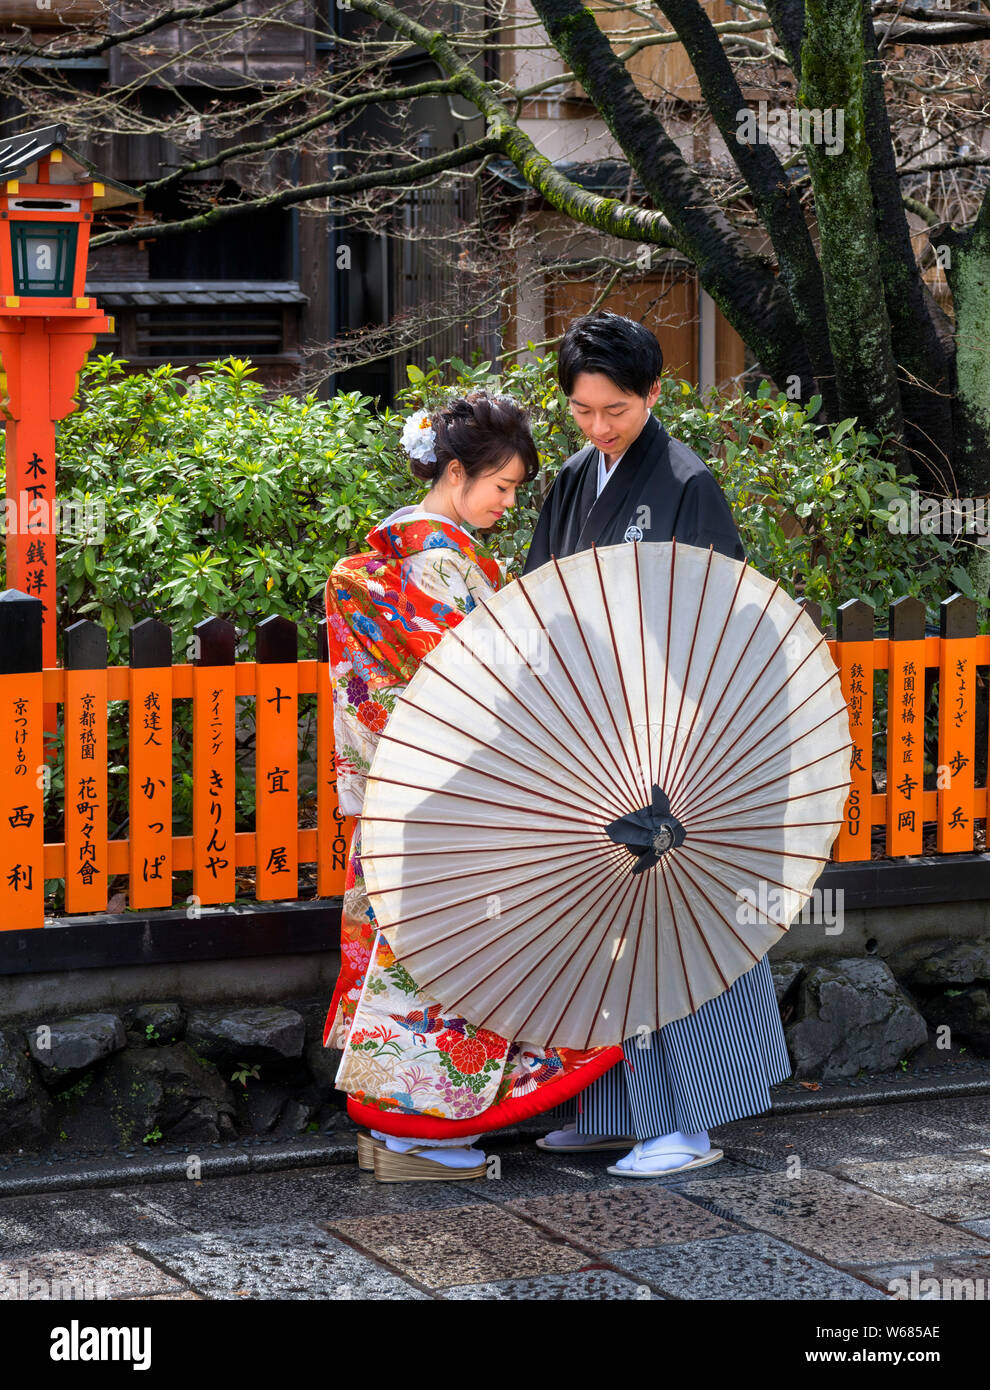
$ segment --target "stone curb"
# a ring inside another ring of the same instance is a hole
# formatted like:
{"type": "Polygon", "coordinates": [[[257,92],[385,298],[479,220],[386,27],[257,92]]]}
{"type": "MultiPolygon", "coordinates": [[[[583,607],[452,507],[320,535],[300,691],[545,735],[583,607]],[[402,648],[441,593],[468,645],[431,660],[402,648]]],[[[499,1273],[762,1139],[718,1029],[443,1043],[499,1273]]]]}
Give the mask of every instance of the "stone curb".
{"type": "MultiPolygon", "coordinates": [[[[73,1160],[14,1161],[0,1167],[0,1198],[50,1192],[186,1179],[188,1154],[196,1151],[193,1144],[168,1158],[165,1151],[131,1156],[112,1155],[73,1160]]],[[[949,1079],[943,1073],[895,1079],[875,1078],[822,1085],[818,1091],[776,1096],[767,1117],[895,1103],[947,1099],[990,1094],[990,1061],[968,1069],[969,1080],[956,1069],[957,1079],[949,1079]]],[[[351,1136],[329,1135],[257,1145],[232,1145],[229,1151],[198,1154],[203,1178],[278,1171],[289,1168],[329,1166],[353,1162],[357,1144],[351,1136]]],[[[536,1119],[500,1134],[499,1141],[526,1139],[545,1131],[546,1122],[536,1119]]],[[[204,1146],[221,1150],[220,1144],[204,1146]]]]}

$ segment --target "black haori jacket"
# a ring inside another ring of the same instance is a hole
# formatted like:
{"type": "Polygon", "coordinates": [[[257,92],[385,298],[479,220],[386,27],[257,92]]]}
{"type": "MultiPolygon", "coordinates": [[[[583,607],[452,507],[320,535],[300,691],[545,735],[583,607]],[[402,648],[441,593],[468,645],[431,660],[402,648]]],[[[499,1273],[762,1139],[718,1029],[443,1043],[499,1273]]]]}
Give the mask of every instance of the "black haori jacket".
{"type": "Polygon", "coordinates": [[[746,558],[731,510],[715,478],[703,461],[684,444],[672,438],[652,413],[640,433],[615,466],[597,500],[598,447],[590,444],[564,462],[543,504],[522,573],[529,572],[550,561],[551,555],[561,558],[587,548],[640,540],[665,543],[676,537],[679,543],[717,551],[739,561],[746,558]]]}

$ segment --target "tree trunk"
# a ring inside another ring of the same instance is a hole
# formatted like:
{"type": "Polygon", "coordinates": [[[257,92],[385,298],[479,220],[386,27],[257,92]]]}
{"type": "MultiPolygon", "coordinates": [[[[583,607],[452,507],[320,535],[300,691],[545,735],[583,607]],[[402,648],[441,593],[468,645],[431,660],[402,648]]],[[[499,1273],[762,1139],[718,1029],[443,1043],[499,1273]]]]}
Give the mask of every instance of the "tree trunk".
{"type": "Polygon", "coordinates": [[[843,118],[842,140],[829,147],[811,138],[805,145],[814,190],[829,327],[840,407],[844,416],[856,416],[862,425],[887,438],[889,454],[902,458],[903,419],[890,328],[879,264],[878,242],[868,170],[870,155],[866,138],[863,96],[864,73],[863,6],[844,0],[808,0],[801,58],[802,74],[798,105],[823,116],[831,109],[837,137],[839,112],[843,118]]]}

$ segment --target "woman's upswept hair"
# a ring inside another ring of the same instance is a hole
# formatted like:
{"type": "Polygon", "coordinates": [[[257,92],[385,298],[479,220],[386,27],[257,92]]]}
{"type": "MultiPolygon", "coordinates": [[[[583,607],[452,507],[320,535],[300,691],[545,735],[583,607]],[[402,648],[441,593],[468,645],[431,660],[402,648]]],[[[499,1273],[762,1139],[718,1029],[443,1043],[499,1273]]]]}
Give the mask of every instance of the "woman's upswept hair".
{"type": "Polygon", "coordinates": [[[431,422],[436,435],[435,447],[436,460],[431,462],[413,458],[409,465],[415,477],[432,483],[441,478],[451,460],[459,459],[468,477],[473,480],[504,465],[517,454],[525,466],[525,481],[533,481],[539,470],[539,460],[526,412],[508,396],[490,394],[478,388],[432,412],[431,422]]]}

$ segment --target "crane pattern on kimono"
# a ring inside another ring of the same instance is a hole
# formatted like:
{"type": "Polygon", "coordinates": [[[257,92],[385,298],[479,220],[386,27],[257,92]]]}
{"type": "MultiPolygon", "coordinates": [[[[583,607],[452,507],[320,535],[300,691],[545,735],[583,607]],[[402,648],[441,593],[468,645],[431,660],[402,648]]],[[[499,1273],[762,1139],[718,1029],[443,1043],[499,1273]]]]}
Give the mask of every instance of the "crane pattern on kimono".
{"type": "Polygon", "coordinates": [[[394,588],[384,589],[373,581],[369,581],[368,590],[376,606],[382,610],[392,622],[406,632],[427,631],[431,632],[440,631],[439,627],[428,619],[417,614],[413,602],[402,597],[398,590],[394,588]]]}
{"type": "Polygon", "coordinates": [[[390,1012],[389,1017],[400,1027],[410,1032],[415,1037],[421,1037],[425,1043],[427,1034],[442,1032],[448,1025],[448,1021],[442,1017],[441,1006],[437,1004],[432,1004],[424,1008],[405,1015],[390,1012]]]}
{"type": "Polygon", "coordinates": [[[551,1080],[562,1070],[563,1064],[562,1060],[558,1057],[541,1056],[534,1052],[522,1050],[520,1059],[526,1069],[521,1078],[514,1082],[513,1089],[517,1091],[524,1085],[539,1085],[551,1080]]]}

